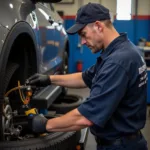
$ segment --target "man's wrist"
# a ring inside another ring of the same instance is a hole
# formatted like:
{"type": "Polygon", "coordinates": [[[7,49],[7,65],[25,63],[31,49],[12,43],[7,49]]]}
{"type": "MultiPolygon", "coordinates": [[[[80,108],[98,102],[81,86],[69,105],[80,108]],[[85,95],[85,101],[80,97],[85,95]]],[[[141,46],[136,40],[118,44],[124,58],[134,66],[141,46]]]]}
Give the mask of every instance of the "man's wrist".
{"type": "Polygon", "coordinates": [[[53,75],[49,75],[49,78],[52,85],[53,83],[53,75]]]}

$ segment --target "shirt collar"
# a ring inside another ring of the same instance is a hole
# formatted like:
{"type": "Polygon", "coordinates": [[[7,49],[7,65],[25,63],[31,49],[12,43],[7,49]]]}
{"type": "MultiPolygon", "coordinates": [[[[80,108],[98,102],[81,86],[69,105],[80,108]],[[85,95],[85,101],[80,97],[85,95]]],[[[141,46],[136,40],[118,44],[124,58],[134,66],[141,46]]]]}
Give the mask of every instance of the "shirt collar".
{"type": "Polygon", "coordinates": [[[102,52],[100,57],[103,59],[107,57],[111,52],[114,52],[112,51],[117,49],[115,49],[116,47],[117,46],[128,39],[127,34],[125,33],[120,33],[120,36],[114,39],[103,52],[102,52]]]}

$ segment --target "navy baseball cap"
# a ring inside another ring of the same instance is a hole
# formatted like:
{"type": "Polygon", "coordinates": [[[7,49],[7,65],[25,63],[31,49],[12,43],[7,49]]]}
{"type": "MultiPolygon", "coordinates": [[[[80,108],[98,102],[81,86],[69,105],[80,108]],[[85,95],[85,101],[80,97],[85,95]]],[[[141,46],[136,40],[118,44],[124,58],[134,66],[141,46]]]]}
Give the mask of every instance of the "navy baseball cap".
{"type": "Polygon", "coordinates": [[[109,9],[108,9],[102,5],[97,3],[89,3],[85,5],[80,8],[79,9],[77,12],[76,21],[75,19],[75,24],[67,30],[67,33],[70,34],[74,34],[76,33],[83,28],[88,24],[99,20],[100,21],[105,20],[109,20],[110,18],[109,9]]]}

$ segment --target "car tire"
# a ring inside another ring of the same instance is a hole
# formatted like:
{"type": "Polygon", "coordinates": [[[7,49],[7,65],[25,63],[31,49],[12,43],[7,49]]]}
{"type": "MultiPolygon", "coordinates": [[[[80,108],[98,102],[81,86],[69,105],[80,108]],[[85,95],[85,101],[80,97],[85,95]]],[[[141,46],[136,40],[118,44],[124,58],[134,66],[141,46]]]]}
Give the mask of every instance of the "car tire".
{"type": "Polygon", "coordinates": [[[77,95],[69,94],[68,95],[62,96],[57,99],[51,106],[49,109],[50,110],[55,110],[56,112],[56,113],[60,114],[64,114],[76,108],[82,104],[85,100],[83,97],[77,95]]]}
{"type": "MultiPolygon", "coordinates": [[[[34,138],[27,139],[19,141],[8,141],[0,142],[0,150],[74,150],[80,139],[81,133],[80,131],[75,131],[73,132],[52,132],[46,135],[47,136],[42,136],[34,138]]],[[[53,118],[52,117],[44,116],[47,117],[49,119],[53,118]]]]}
{"type": "Polygon", "coordinates": [[[13,75],[19,67],[19,64],[11,62],[8,62],[6,69],[6,71],[5,76],[4,81],[5,79],[3,87],[4,91],[5,93],[6,91],[6,90],[11,79],[13,75]]]}

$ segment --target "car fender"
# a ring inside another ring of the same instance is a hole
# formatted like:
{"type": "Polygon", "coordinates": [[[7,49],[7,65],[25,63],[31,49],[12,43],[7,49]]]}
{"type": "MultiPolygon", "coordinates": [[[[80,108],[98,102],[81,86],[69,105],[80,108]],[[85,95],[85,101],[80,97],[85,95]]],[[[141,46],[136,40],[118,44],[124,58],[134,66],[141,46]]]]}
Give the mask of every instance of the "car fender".
{"type": "Polygon", "coordinates": [[[6,0],[4,1],[0,1],[0,6],[2,6],[1,8],[0,19],[0,23],[5,27],[10,30],[17,22],[24,21],[28,22],[33,28],[35,25],[36,18],[33,17],[35,17],[34,15],[34,11],[36,8],[34,3],[30,0],[14,0],[8,1],[10,0],[6,0]]]}
{"type": "MultiPolygon", "coordinates": [[[[36,38],[34,33],[32,29],[28,23],[24,22],[18,22],[18,23],[14,25],[12,29],[11,29],[7,35],[7,37],[4,42],[4,43],[0,52],[0,73],[1,71],[0,78],[0,95],[3,94],[3,80],[5,72],[5,70],[8,59],[9,54],[12,46],[15,40],[19,35],[23,33],[27,33],[32,39],[34,44],[34,46],[37,52],[38,46],[37,48],[36,38]]],[[[39,60],[38,55],[37,53],[37,60],[39,60]]]]}
{"type": "Polygon", "coordinates": [[[8,29],[4,27],[0,24],[0,36],[1,34],[0,39],[0,54],[5,40],[9,31],[8,29]]]}

